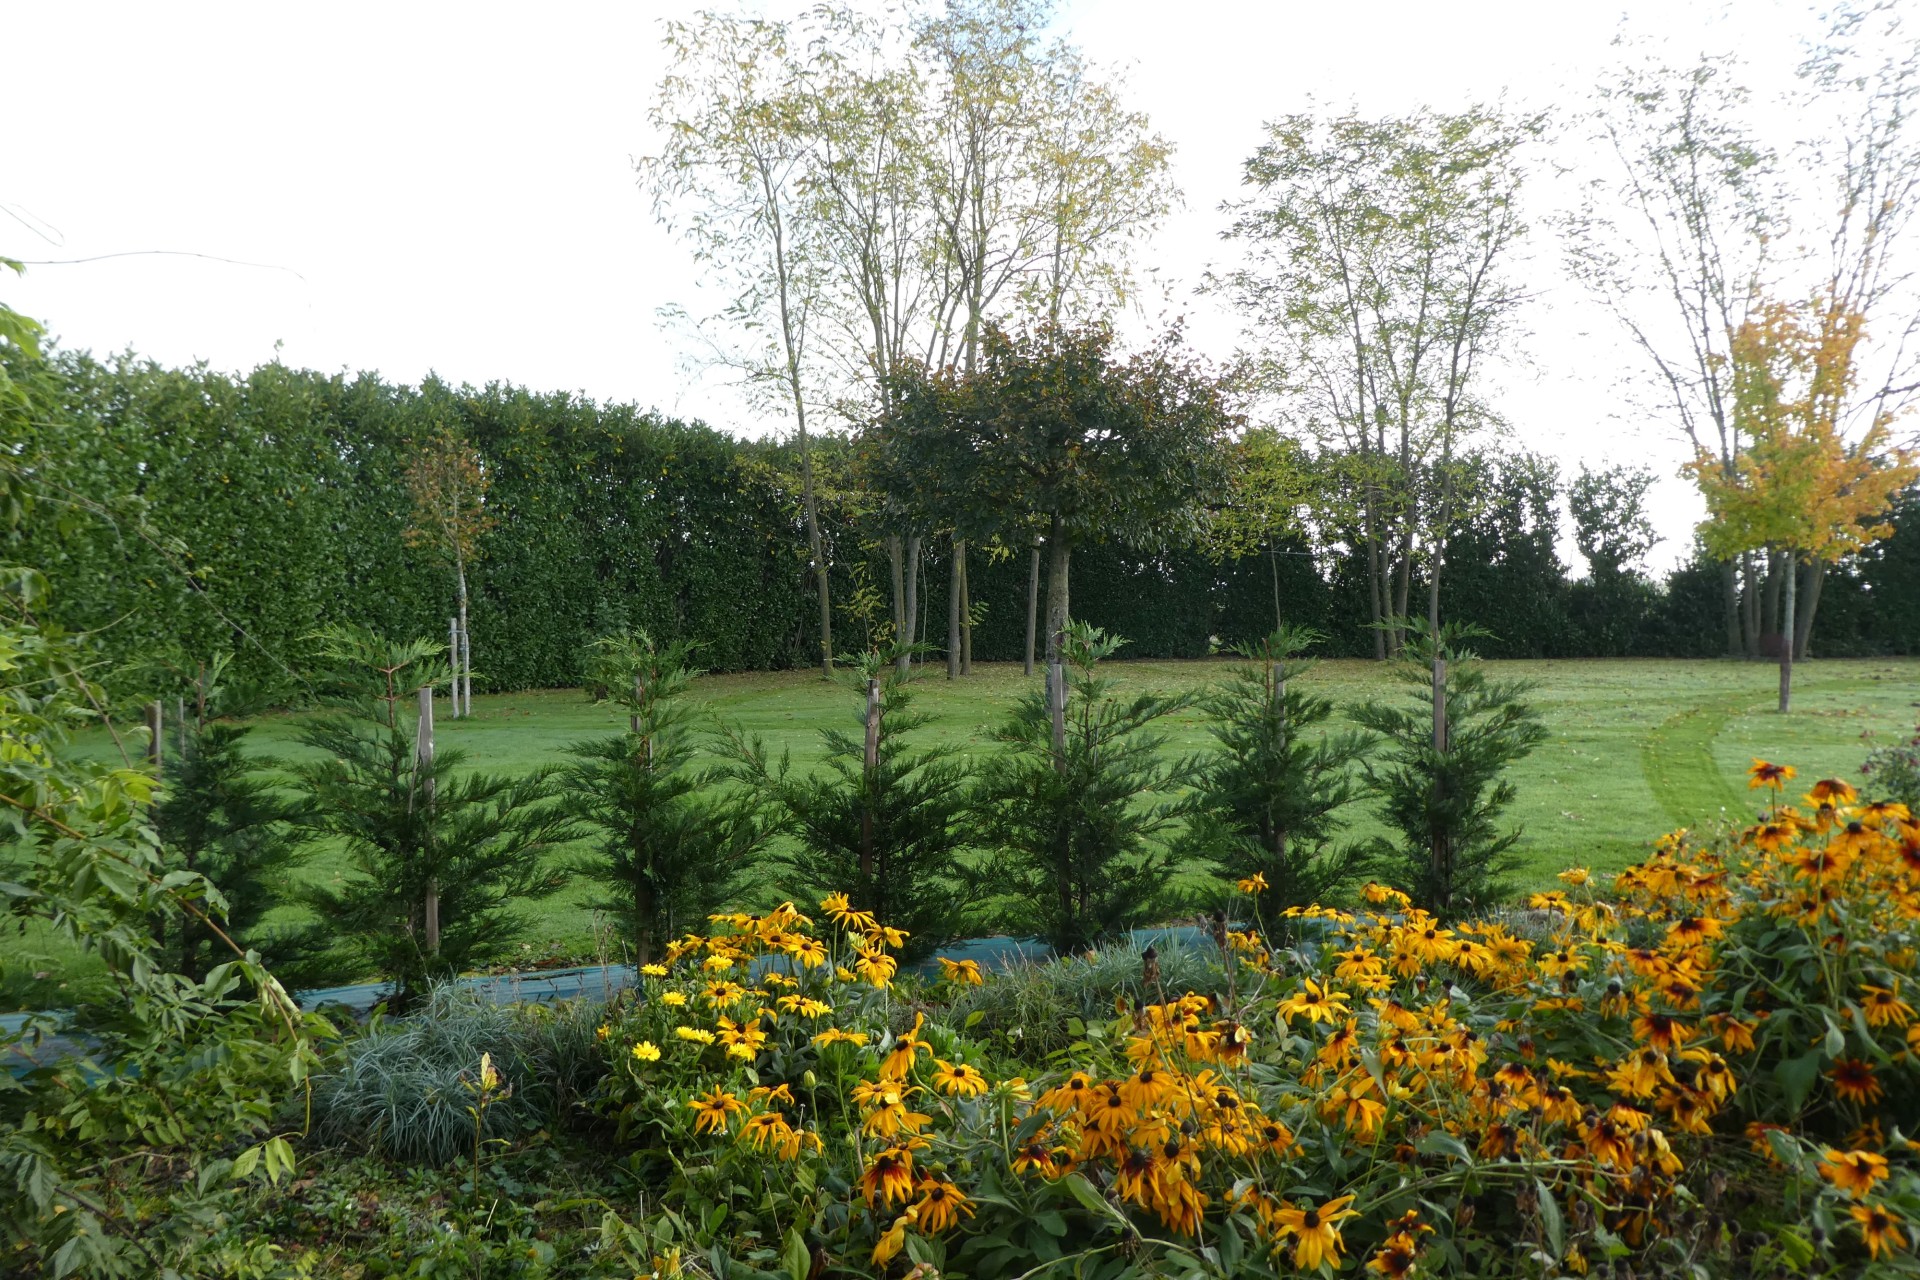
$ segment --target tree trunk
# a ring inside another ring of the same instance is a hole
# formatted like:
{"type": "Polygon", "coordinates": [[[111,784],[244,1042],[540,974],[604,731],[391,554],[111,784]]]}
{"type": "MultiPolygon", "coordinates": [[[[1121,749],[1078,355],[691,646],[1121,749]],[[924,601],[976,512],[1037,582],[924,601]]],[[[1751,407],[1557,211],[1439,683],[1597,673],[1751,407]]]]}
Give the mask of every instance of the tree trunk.
{"type": "Polygon", "coordinates": [[[1052,520],[1049,538],[1049,569],[1047,623],[1048,631],[1047,654],[1052,745],[1056,771],[1066,772],[1065,726],[1066,682],[1064,658],[1064,633],[1069,613],[1070,550],[1060,518],[1056,513],[1052,520]]]}
{"type": "Polygon", "coordinates": [[[1734,562],[1728,561],[1722,565],[1722,585],[1725,614],[1725,657],[1732,658],[1739,657],[1743,650],[1739,592],[1737,582],[1737,569],[1734,562]]]}
{"type": "Polygon", "coordinates": [[[960,639],[961,661],[961,675],[970,676],[972,672],[971,638],[972,620],[968,563],[962,546],[958,559],[960,587],[960,612],[961,634],[960,639]]]}
{"type": "Polygon", "coordinates": [[[961,663],[961,612],[964,587],[961,575],[965,549],[965,540],[954,536],[951,540],[951,558],[949,568],[947,675],[950,680],[959,678],[961,663]]]}
{"type": "Polygon", "coordinates": [[[1283,624],[1277,550],[1271,537],[1268,541],[1276,633],[1283,624]]]}
{"type": "Polygon", "coordinates": [[[1797,588],[1797,566],[1790,558],[1784,566],[1784,593],[1780,666],[1779,712],[1784,715],[1791,710],[1791,682],[1794,648],[1792,640],[1795,634],[1795,612],[1797,588]]]}
{"type": "MultiPolygon", "coordinates": [[[[921,553],[921,540],[919,534],[909,534],[906,539],[905,603],[904,613],[905,623],[902,639],[903,644],[911,645],[914,641],[919,620],[919,576],[921,553]]],[[[911,667],[911,655],[903,652],[899,658],[898,669],[905,675],[911,667]]]]}
{"type": "Polygon", "coordinates": [[[146,704],[146,722],[149,735],[147,746],[147,764],[157,780],[163,771],[165,753],[163,704],[158,699],[146,704]]]}
{"type": "Polygon", "coordinates": [[[1744,583],[1743,606],[1742,610],[1744,651],[1749,660],[1760,658],[1760,593],[1757,572],[1753,555],[1747,552],[1742,558],[1742,572],[1744,583]]]}
{"type": "Polygon", "coordinates": [[[1387,658],[1387,640],[1383,625],[1385,617],[1385,593],[1383,587],[1385,576],[1385,567],[1382,562],[1380,539],[1377,527],[1371,481],[1370,479],[1364,505],[1363,533],[1367,546],[1371,619],[1376,661],[1387,658]]]}
{"type": "Polygon", "coordinates": [[[1052,519],[1049,537],[1049,564],[1046,619],[1047,637],[1047,658],[1050,664],[1060,655],[1070,608],[1069,591],[1070,550],[1060,517],[1056,514],[1052,519]]]}
{"type": "MultiPolygon", "coordinates": [[[[421,687],[418,696],[419,709],[416,730],[415,774],[418,783],[417,793],[428,814],[424,824],[428,846],[421,850],[423,856],[431,857],[431,811],[435,801],[433,776],[434,750],[434,715],[432,686],[421,687]]],[[[437,876],[429,874],[424,884],[423,919],[425,950],[429,957],[437,958],[440,952],[440,888],[437,876]]]]}
{"type": "Polygon", "coordinates": [[[1810,636],[1827,568],[1827,561],[1816,559],[1805,565],[1800,598],[1798,602],[1795,638],[1795,660],[1804,661],[1811,657],[1810,636]]]}
{"type": "MultiPolygon", "coordinates": [[[[1446,700],[1447,686],[1447,661],[1435,637],[1432,666],[1432,748],[1436,757],[1436,770],[1433,782],[1435,813],[1444,800],[1444,784],[1438,767],[1449,748],[1449,729],[1446,700]]],[[[1450,903],[1452,894],[1451,867],[1451,847],[1449,835],[1436,824],[1431,830],[1431,874],[1435,891],[1450,903]]]]}
{"type": "Polygon", "coordinates": [[[449,619],[449,662],[452,675],[449,684],[449,702],[450,719],[458,719],[460,715],[459,688],[458,676],[460,664],[460,624],[457,616],[449,619]]]}
{"type": "Polygon", "coordinates": [[[459,643],[453,656],[454,664],[454,688],[456,692],[454,707],[455,718],[459,718],[470,710],[470,680],[466,679],[466,665],[468,617],[468,591],[463,558],[457,556],[455,561],[457,586],[459,643]]]}
{"type": "Polygon", "coordinates": [[[870,676],[867,685],[863,763],[863,792],[861,820],[860,872],[864,890],[873,886],[875,854],[874,847],[874,817],[873,806],[879,766],[879,747],[881,724],[881,688],[878,676],[870,676]]]}
{"type": "Polygon", "coordinates": [[[1770,550],[1767,555],[1765,576],[1762,594],[1762,622],[1759,630],[1762,637],[1784,631],[1781,625],[1783,598],[1782,584],[1785,572],[1785,556],[1782,552],[1770,550]]]}
{"type": "Polygon", "coordinates": [[[888,560],[891,590],[890,611],[893,642],[904,647],[910,640],[910,622],[906,607],[905,574],[902,539],[898,533],[889,533],[885,541],[888,560]]]}
{"type": "Polygon", "coordinates": [[[1023,675],[1030,678],[1034,672],[1039,588],[1041,573],[1041,546],[1036,542],[1031,549],[1029,586],[1027,606],[1023,675]]]}

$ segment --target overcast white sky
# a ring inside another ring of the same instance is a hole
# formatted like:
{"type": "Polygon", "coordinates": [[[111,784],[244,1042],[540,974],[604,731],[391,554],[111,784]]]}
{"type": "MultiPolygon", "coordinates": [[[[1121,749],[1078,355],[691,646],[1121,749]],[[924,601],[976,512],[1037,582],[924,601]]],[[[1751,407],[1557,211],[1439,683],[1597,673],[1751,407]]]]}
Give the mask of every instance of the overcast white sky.
{"type": "MultiPolygon", "coordinates": [[[[60,260],[154,248],[241,260],[251,267],[173,255],[30,267],[26,280],[0,282],[11,305],[44,320],[63,345],[241,370],[273,358],[326,370],[376,370],[392,380],[506,381],[645,405],[742,433],[784,428],[747,411],[725,386],[686,375],[656,309],[691,297],[695,276],[686,251],[653,224],[630,162],[650,147],[645,111],[663,65],[657,22],[694,4],[104,4],[64,2],[11,9],[0,67],[12,119],[0,185],[0,255],[60,260]]],[[[1148,251],[1201,349],[1224,358],[1237,340],[1235,322],[1190,292],[1201,271],[1231,254],[1217,235],[1263,121],[1319,102],[1376,114],[1499,97],[1568,117],[1615,53],[1609,43],[1621,29],[1664,43],[1681,62],[1703,49],[1743,51],[1757,62],[1756,80],[1784,74],[1800,38],[1818,31],[1811,7],[1788,0],[1742,0],[1736,5],[1639,0],[1615,7],[1520,0],[1370,3],[1069,0],[1056,23],[1100,62],[1126,69],[1133,100],[1175,144],[1186,205],[1148,251]]],[[[1668,425],[1624,412],[1618,391],[1637,371],[1605,320],[1561,279],[1550,226],[1536,225],[1530,371],[1508,379],[1501,402],[1522,443],[1567,461],[1645,460],[1670,476],[1683,456],[1668,425]]],[[[1662,486],[1663,565],[1683,552],[1696,505],[1681,480],[1662,486]]]]}

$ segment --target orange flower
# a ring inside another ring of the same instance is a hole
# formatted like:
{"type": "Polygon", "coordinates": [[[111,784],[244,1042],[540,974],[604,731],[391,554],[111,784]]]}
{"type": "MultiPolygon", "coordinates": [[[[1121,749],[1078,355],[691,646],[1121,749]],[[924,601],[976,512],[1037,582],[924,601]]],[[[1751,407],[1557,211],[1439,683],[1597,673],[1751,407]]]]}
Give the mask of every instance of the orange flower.
{"type": "Polygon", "coordinates": [[[1864,1104],[1876,1102],[1883,1096],[1883,1088],[1876,1078],[1871,1064],[1861,1059],[1843,1058],[1837,1060],[1827,1074],[1833,1083],[1837,1094],[1844,1100],[1864,1104]]]}
{"type": "Polygon", "coordinates": [[[1857,793],[1854,787],[1840,779],[1828,778],[1817,781],[1808,792],[1808,800],[1817,806],[1830,804],[1839,806],[1852,804],[1857,798],[1857,793]]]}
{"type": "Polygon", "coordinates": [[[1817,1165],[1817,1171],[1823,1178],[1856,1199],[1864,1198],[1871,1190],[1875,1182],[1887,1176],[1889,1163],[1883,1156],[1869,1151],[1859,1150],[1844,1152],[1830,1148],[1825,1151],[1825,1159],[1817,1165]]]}
{"type": "Polygon", "coordinates": [[[1890,1256],[1905,1247],[1908,1241],[1900,1229],[1901,1219],[1879,1205],[1857,1205],[1850,1208],[1850,1216],[1859,1224],[1863,1238],[1870,1251],[1870,1258],[1878,1259],[1883,1251],[1890,1256]]]}
{"type": "Polygon", "coordinates": [[[1792,766],[1778,765],[1755,758],[1752,766],[1749,771],[1750,779],[1749,788],[1771,787],[1777,791],[1783,788],[1785,783],[1795,776],[1795,770],[1792,766]]]}

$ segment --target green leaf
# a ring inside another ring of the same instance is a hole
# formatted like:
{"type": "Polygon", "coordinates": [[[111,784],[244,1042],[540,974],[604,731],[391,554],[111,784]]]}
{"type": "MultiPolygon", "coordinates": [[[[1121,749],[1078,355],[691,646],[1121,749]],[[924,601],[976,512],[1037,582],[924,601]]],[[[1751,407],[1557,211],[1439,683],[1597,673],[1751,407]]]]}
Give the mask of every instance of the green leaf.
{"type": "Polygon", "coordinates": [[[1782,1089],[1789,1109],[1797,1111],[1802,1107],[1817,1080],[1823,1053],[1822,1049],[1815,1049],[1799,1057],[1783,1060],[1774,1067],[1774,1074],[1782,1089]]]}
{"type": "Polygon", "coordinates": [[[1560,1207],[1552,1191],[1540,1179],[1535,1179],[1535,1187],[1539,1202],[1542,1225],[1547,1241],[1556,1261],[1565,1257],[1566,1253],[1564,1221],[1560,1207]]]}
{"type": "Polygon", "coordinates": [[[794,1226],[787,1234],[782,1255],[782,1261],[790,1280],[806,1280],[811,1269],[811,1255],[800,1227],[794,1226]]]}
{"type": "Polygon", "coordinates": [[[1474,1164],[1474,1158],[1470,1150],[1454,1135],[1437,1130],[1424,1135],[1416,1144],[1416,1149],[1420,1154],[1431,1155],[1447,1155],[1467,1164],[1474,1164]]]}
{"type": "Polygon", "coordinates": [[[1059,1180],[1056,1185],[1061,1186],[1086,1210],[1104,1219],[1114,1216],[1114,1209],[1080,1173],[1070,1173],[1059,1180]]]}

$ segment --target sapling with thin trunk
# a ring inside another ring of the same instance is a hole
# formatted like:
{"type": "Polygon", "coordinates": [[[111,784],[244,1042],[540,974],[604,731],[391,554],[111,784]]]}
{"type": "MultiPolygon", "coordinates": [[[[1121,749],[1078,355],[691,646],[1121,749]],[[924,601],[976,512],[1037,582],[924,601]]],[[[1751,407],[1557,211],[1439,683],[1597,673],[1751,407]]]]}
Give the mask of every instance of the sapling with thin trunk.
{"type": "Polygon", "coordinates": [[[1521,832],[1499,829],[1498,818],[1517,794],[1504,772],[1545,740],[1546,730],[1526,697],[1532,686],[1524,682],[1492,680],[1465,642],[1484,631],[1449,623],[1435,633],[1423,619],[1392,619],[1392,626],[1403,628],[1408,641],[1397,667],[1412,696],[1397,704],[1380,701],[1353,704],[1350,718],[1387,739],[1384,765],[1362,764],[1380,799],[1379,817],[1392,834],[1374,838],[1371,849],[1378,874],[1411,895],[1416,905],[1444,916],[1454,916],[1495,899],[1503,889],[1501,877],[1516,866],[1512,852],[1521,832]]]}
{"type": "Polygon", "coordinates": [[[416,710],[423,693],[453,677],[437,643],[394,643],[364,629],[339,627],[320,633],[321,651],[333,664],[334,710],[308,721],[295,737],[314,754],[287,767],[296,824],[310,842],[337,848],[345,863],[339,876],[307,885],[302,894],[332,938],[336,958],[347,971],[374,972],[395,984],[398,1005],[416,1001],[427,982],[500,955],[524,927],[523,904],[561,888],[566,872],[555,851],[579,832],[555,801],[548,770],[512,777],[467,771],[464,751],[442,748],[425,753],[416,710]],[[438,924],[437,947],[430,933],[430,917],[438,924]]]}
{"type": "Polygon", "coordinates": [[[828,755],[824,771],[796,772],[787,756],[772,764],[761,741],[735,738],[735,775],[761,796],[794,838],[795,846],[780,859],[797,895],[844,892],[855,909],[872,912],[878,922],[910,934],[902,955],[912,959],[965,932],[982,882],[965,857],[972,840],[966,824],[971,774],[950,745],[926,746],[908,740],[929,718],[913,709],[909,684],[917,676],[901,674],[898,646],[840,658],[857,701],[859,734],[831,728],[820,734],[828,755]]]}
{"type": "Polygon", "coordinates": [[[1200,763],[1187,846],[1235,879],[1261,875],[1268,886],[1267,906],[1284,907],[1327,901],[1354,874],[1363,851],[1359,845],[1335,843],[1345,824],[1340,813],[1357,795],[1357,769],[1372,744],[1369,735],[1354,732],[1328,733],[1324,727],[1333,710],[1332,701],[1309,691],[1302,682],[1314,664],[1301,655],[1320,637],[1308,628],[1283,626],[1258,642],[1234,650],[1245,659],[1226,682],[1202,696],[1200,706],[1212,717],[1211,731],[1221,748],[1200,763]]]}
{"type": "Polygon", "coordinates": [[[626,732],[574,744],[560,779],[570,810],[589,826],[596,839],[583,869],[606,893],[591,904],[619,923],[638,963],[653,962],[676,933],[699,926],[732,896],[738,877],[766,834],[747,798],[720,790],[718,770],[698,767],[693,707],[681,697],[697,674],[688,664],[689,644],[661,645],[645,632],[634,630],[602,638],[589,647],[585,663],[588,687],[602,691],[599,699],[627,712],[626,732]]]}

